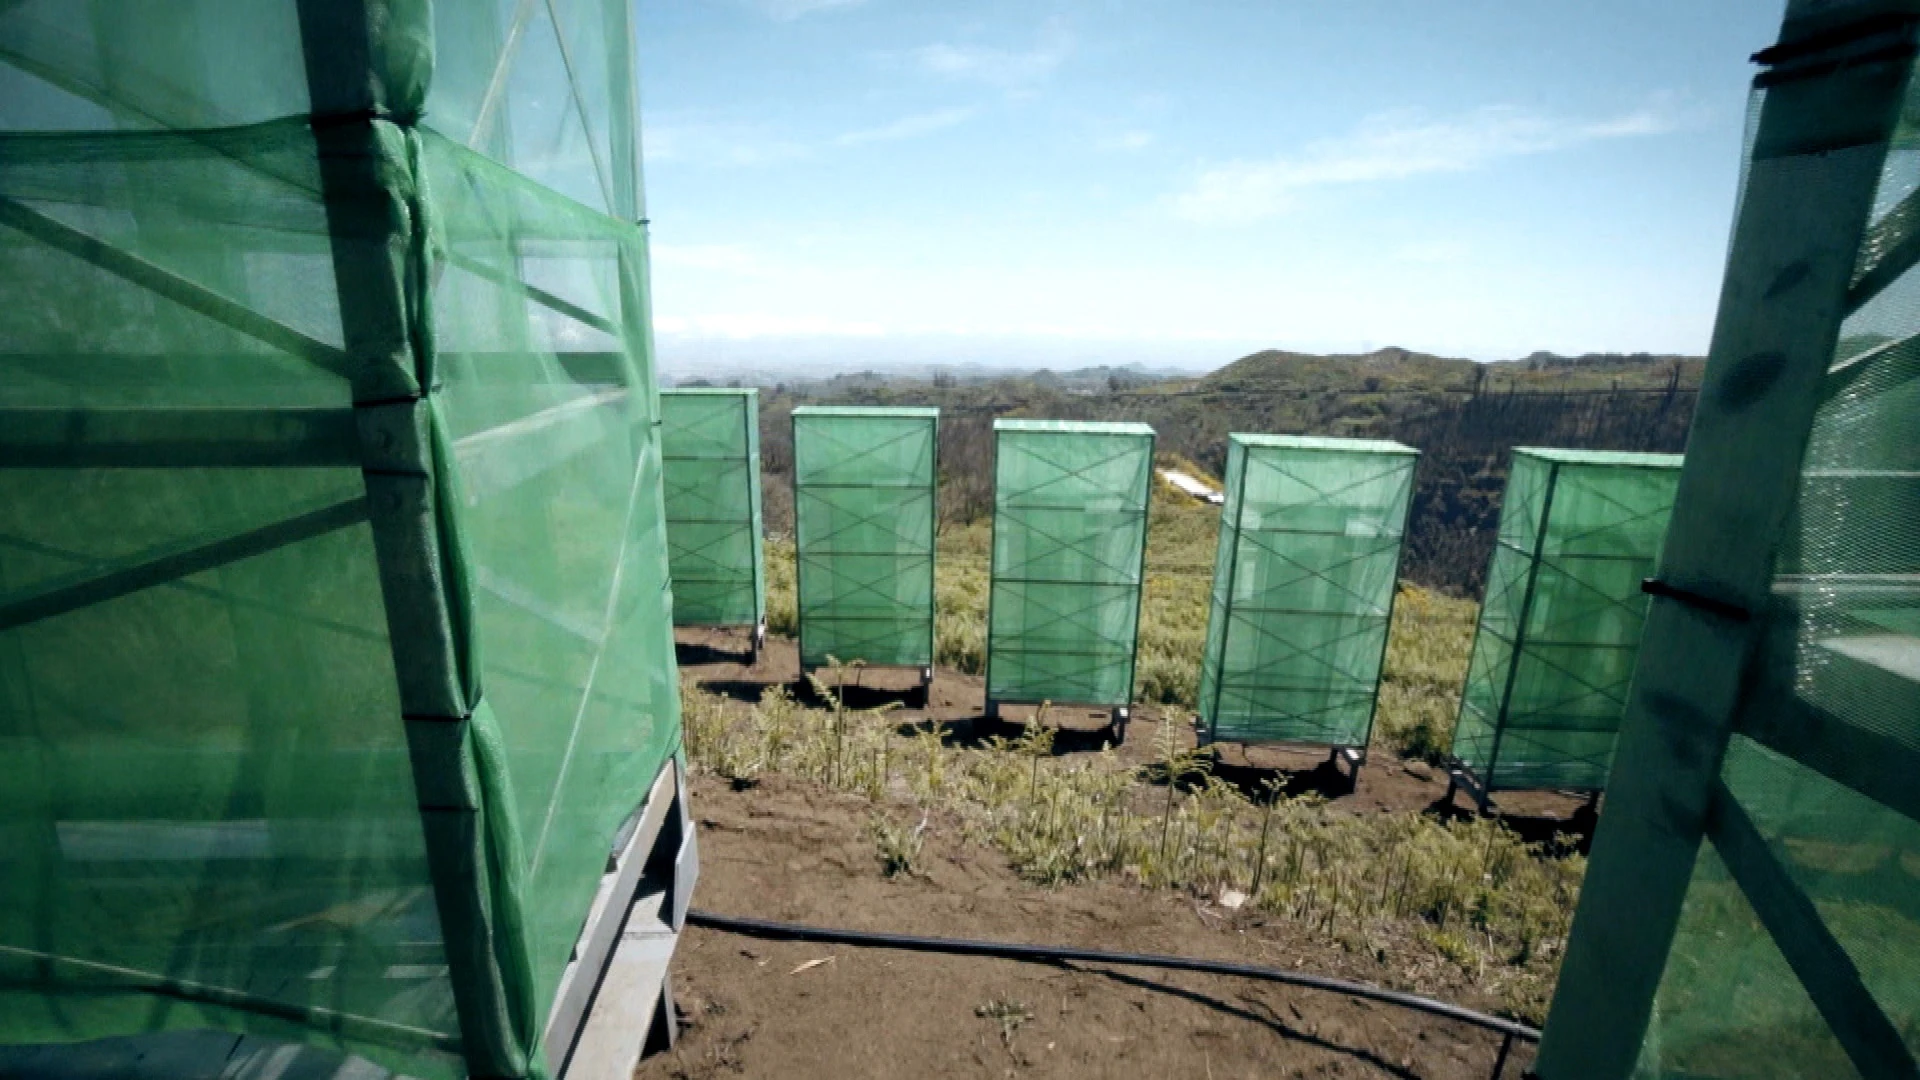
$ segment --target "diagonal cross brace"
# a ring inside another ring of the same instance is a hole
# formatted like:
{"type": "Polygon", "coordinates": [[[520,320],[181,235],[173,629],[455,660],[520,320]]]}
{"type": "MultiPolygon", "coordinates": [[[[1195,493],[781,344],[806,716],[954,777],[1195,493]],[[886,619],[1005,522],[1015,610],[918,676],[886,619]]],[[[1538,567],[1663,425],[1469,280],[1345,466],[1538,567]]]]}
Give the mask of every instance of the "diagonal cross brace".
{"type": "Polygon", "coordinates": [[[344,351],[312,338],[159,265],[111,245],[12,198],[0,194],[0,223],[61,251],[289,355],[299,357],[332,374],[353,381],[355,373],[352,361],[344,351]]]}

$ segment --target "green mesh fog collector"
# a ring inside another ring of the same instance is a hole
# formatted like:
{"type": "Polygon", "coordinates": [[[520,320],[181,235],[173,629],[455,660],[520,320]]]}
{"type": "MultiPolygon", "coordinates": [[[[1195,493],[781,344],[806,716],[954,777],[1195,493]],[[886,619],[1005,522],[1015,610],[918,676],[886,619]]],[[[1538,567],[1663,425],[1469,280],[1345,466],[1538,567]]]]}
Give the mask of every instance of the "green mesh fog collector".
{"type": "Polygon", "coordinates": [[[1536,1069],[1545,1080],[1767,1076],[1920,1076],[1920,629],[1920,315],[1911,299],[1920,283],[1920,79],[1920,11],[1911,2],[1790,0],[1778,44],[1759,53],[1739,207],[1704,381],[1661,559],[1646,588],[1652,594],[1606,798],[1536,1069]]]}
{"type": "Polygon", "coordinates": [[[1229,436],[1225,491],[1198,701],[1202,742],[1299,743],[1331,747],[1358,769],[1370,738],[1417,455],[1410,447],[1382,441],[1237,434],[1229,436]]]}
{"type": "Polygon", "coordinates": [[[987,715],[996,717],[999,704],[1071,704],[1107,708],[1116,734],[1123,735],[1133,695],[1154,441],[1153,429],[1143,424],[1002,419],[995,420],[995,491],[986,690],[987,715]]]}
{"type": "Polygon", "coordinates": [[[918,701],[924,706],[933,678],[935,609],[934,596],[938,414],[937,408],[800,406],[793,411],[794,499],[800,664],[806,672],[832,664],[914,668],[919,675],[918,701]]]}
{"type": "Polygon", "coordinates": [[[676,388],[661,391],[661,438],[674,626],[691,627],[745,627],[750,632],[755,661],[765,641],[766,621],[758,402],[757,389],[676,388]]]}
{"type": "Polygon", "coordinates": [[[648,297],[629,5],[621,0],[518,5],[311,0],[250,3],[28,3],[0,6],[0,733],[0,1075],[63,1075],[70,1064],[127,1076],[163,1061],[186,1075],[335,1075],[520,1078],[619,1069],[671,1023],[604,1025],[586,1008],[604,971],[642,987],[641,1012],[670,1017],[664,973],[696,867],[684,799],[648,297]]]}
{"type": "Polygon", "coordinates": [[[1648,605],[1640,584],[1652,574],[1665,535],[1682,458],[1673,455],[1522,448],[1515,450],[1452,748],[1452,780],[1484,805],[1492,792],[1503,789],[1552,789],[1596,793],[1605,788],[1648,605]]]}

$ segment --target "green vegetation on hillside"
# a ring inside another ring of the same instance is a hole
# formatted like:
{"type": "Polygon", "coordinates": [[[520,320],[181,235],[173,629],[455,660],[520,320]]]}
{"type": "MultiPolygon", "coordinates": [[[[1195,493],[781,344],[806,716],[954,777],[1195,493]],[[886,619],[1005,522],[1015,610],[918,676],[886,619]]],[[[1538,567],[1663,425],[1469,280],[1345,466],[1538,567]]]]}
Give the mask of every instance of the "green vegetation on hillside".
{"type": "Polygon", "coordinates": [[[1139,420],[1155,426],[1159,448],[1216,472],[1224,466],[1226,436],[1232,432],[1299,433],[1398,439],[1421,450],[1403,573],[1408,580],[1463,596],[1478,594],[1491,547],[1512,446],[1531,445],[1646,451],[1682,450],[1703,365],[1699,359],[1646,355],[1564,358],[1541,354],[1510,363],[1480,364],[1393,348],[1356,356],[1321,356],[1273,351],[1256,353],[1200,378],[1139,378],[1108,370],[1095,380],[1080,373],[977,379],[888,377],[871,373],[771,388],[763,395],[762,440],[768,488],[767,521],[778,530],[788,518],[789,414],[798,403],[921,404],[941,407],[941,501],[943,522],[961,526],[989,516],[992,497],[992,417],[1003,415],[1096,420],[1139,420]]]}

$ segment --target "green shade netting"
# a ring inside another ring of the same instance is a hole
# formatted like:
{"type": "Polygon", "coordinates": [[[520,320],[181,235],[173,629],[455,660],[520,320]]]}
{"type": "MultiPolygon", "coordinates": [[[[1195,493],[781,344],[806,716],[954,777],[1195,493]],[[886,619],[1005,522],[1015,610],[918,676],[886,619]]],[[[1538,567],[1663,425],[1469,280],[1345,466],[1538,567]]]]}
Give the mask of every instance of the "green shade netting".
{"type": "Polygon", "coordinates": [[[536,1072],[540,1031],[620,828],[679,743],[643,236],[636,227],[630,72],[624,4],[498,5],[132,4],[25,2],[0,11],[0,545],[0,1045],[55,1043],[200,1028],[249,1033],[350,1052],[422,1078],[536,1072]],[[487,136],[415,125],[434,53],[441,73],[486,70],[540,103],[495,100],[487,136]],[[584,174],[612,203],[528,179],[592,142],[604,167],[584,174]],[[563,39],[576,55],[570,69],[540,44],[563,39]],[[597,69],[607,87],[574,85],[597,69]]]}
{"type": "Polygon", "coordinates": [[[933,664],[936,455],[938,440],[936,408],[805,407],[793,410],[794,486],[800,656],[803,667],[839,662],[925,667],[933,664]]]}
{"type": "Polygon", "coordinates": [[[665,495],[675,626],[731,626],[759,624],[765,615],[757,389],[671,389],[661,392],[661,440],[665,470],[665,495]]]}
{"type": "Polygon", "coordinates": [[[1155,433],[1147,425],[996,420],[996,481],[989,622],[987,698],[997,701],[1124,705],[1132,696],[1155,433]]]}
{"type": "Polygon", "coordinates": [[[645,342],[641,235],[433,135],[424,158],[450,264],[433,292],[443,389],[437,399],[450,436],[463,506],[458,518],[470,553],[482,685],[501,726],[528,868],[526,900],[542,1017],[575,942],[620,823],[642,802],[658,770],[678,746],[677,670],[674,665],[658,409],[645,342]],[[540,262],[539,289],[566,302],[557,306],[524,294],[515,266],[531,259],[540,262]]]}
{"type": "Polygon", "coordinates": [[[1399,443],[1236,434],[1229,436],[1226,487],[1198,702],[1204,738],[1248,743],[1303,742],[1365,747],[1371,728],[1417,454],[1399,443]]]}
{"type": "MultiPolygon", "coordinates": [[[[415,795],[347,380],[14,228],[1,229],[0,403],[10,444],[0,474],[0,869],[0,1043],[44,1042],[204,1026],[303,1037],[297,1025],[259,1010],[154,998],[118,971],[224,990],[290,1009],[327,1010],[350,1030],[310,1035],[433,1074],[452,1075],[460,1035],[415,795]],[[40,448],[14,444],[45,428],[40,448]]],[[[324,214],[316,194],[278,182],[261,167],[316,187],[313,143],[303,124],[245,130],[212,143],[168,135],[0,143],[0,205],[59,215],[88,236],[227,296],[262,296],[249,310],[281,316],[335,306],[324,214]]]]}
{"type": "Polygon", "coordinates": [[[1518,448],[1514,457],[1451,753],[1490,790],[1524,788],[1603,790],[1634,668],[1647,604],[1640,582],[1653,575],[1679,479],[1680,456],[1518,448]]]}
{"type": "Polygon", "coordinates": [[[1493,788],[1605,789],[1648,605],[1639,583],[1653,574],[1680,477],[1680,456],[1669,454],[1622,454],[1522,448],[1515,450],[1492,561],[1453,741],[1453,757],[1493,788]]]}
{"type": "Polygon", "coordinates": [[[595,211],[629,222],[642,217],[631,13],[627,5],[609,0],[569,0],[563,3],[429,3],[425,0],[250,0],[173,0],[165,5],[106,0],[19,0],[0,9],[0,131],[202,130],[249,125],[291,116],[379,107],[397,114],[424,111],[436,131],[595,211]],[[331,79],[323,91],[342,100],[317,109],[305,62],[308,36],[326,50],[331,79]],[[371,27],[372,50],[346,43],[345,35],[367,35],[371,27]]]}
{"type": "MultiPolygon", "coordinates": [[[[1920,441],[1913,436],[1920,412],[1920,274],[1908,269],[1847,316],[1823,389],[1764,610],[1761,652],[1746,674],[1721,775],[1725,801],[1697,863],[1641,1053],[1640,1077],[1843,1077],[1861,1075],[1833,1020],[1849,1025],[1854,1045],[1920,1058],[1920,783],[1920,501],[1920,441]]],[[[1906,109],[1880,178],[1862,264],[1911,243],[1915,223],[1906,200],[1920,179],[1920,93],[1909,84],[1906,109]]]]}

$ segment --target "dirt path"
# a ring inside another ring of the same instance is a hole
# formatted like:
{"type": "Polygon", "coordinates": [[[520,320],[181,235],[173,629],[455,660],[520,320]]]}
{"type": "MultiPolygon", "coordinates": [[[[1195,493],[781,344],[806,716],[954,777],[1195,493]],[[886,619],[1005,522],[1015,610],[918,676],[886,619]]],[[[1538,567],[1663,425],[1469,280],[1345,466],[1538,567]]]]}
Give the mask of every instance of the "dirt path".
{"type": "MultiPolygon", "coordinates": [[[[762,941],[690,928],[674,961],[675,986],[687,1025],[676,1049],[641,1066],[641,1078],[778,1077],[802,1080],[855,1077],[1390,1077],[1477,1080],[1489,1076],[1499,1039],[1465,1024],[1309,990],[1211,976],[1035,964],[762,941]]],[[[703,775],[693,787],[704,864],[695,904],[716,912],[862,929],[1181,954],[1290,967],[1426,992],[1475,1007],[1491,1008],[1467,974],[1416,943],[1385,941],[1351,950],[1280,918],[1238,913],[1181,893],[1103,882],[1048,889],[1022,882],[994,855],[933,831],[915,877],[884,878],[867,832],[870,803],[774,778],[744,791],[703,775]]],[[[1505,1075],[1516,1078],[1531,1061],[1532,1048],[1519,1043],[1505,1075]]]]}

